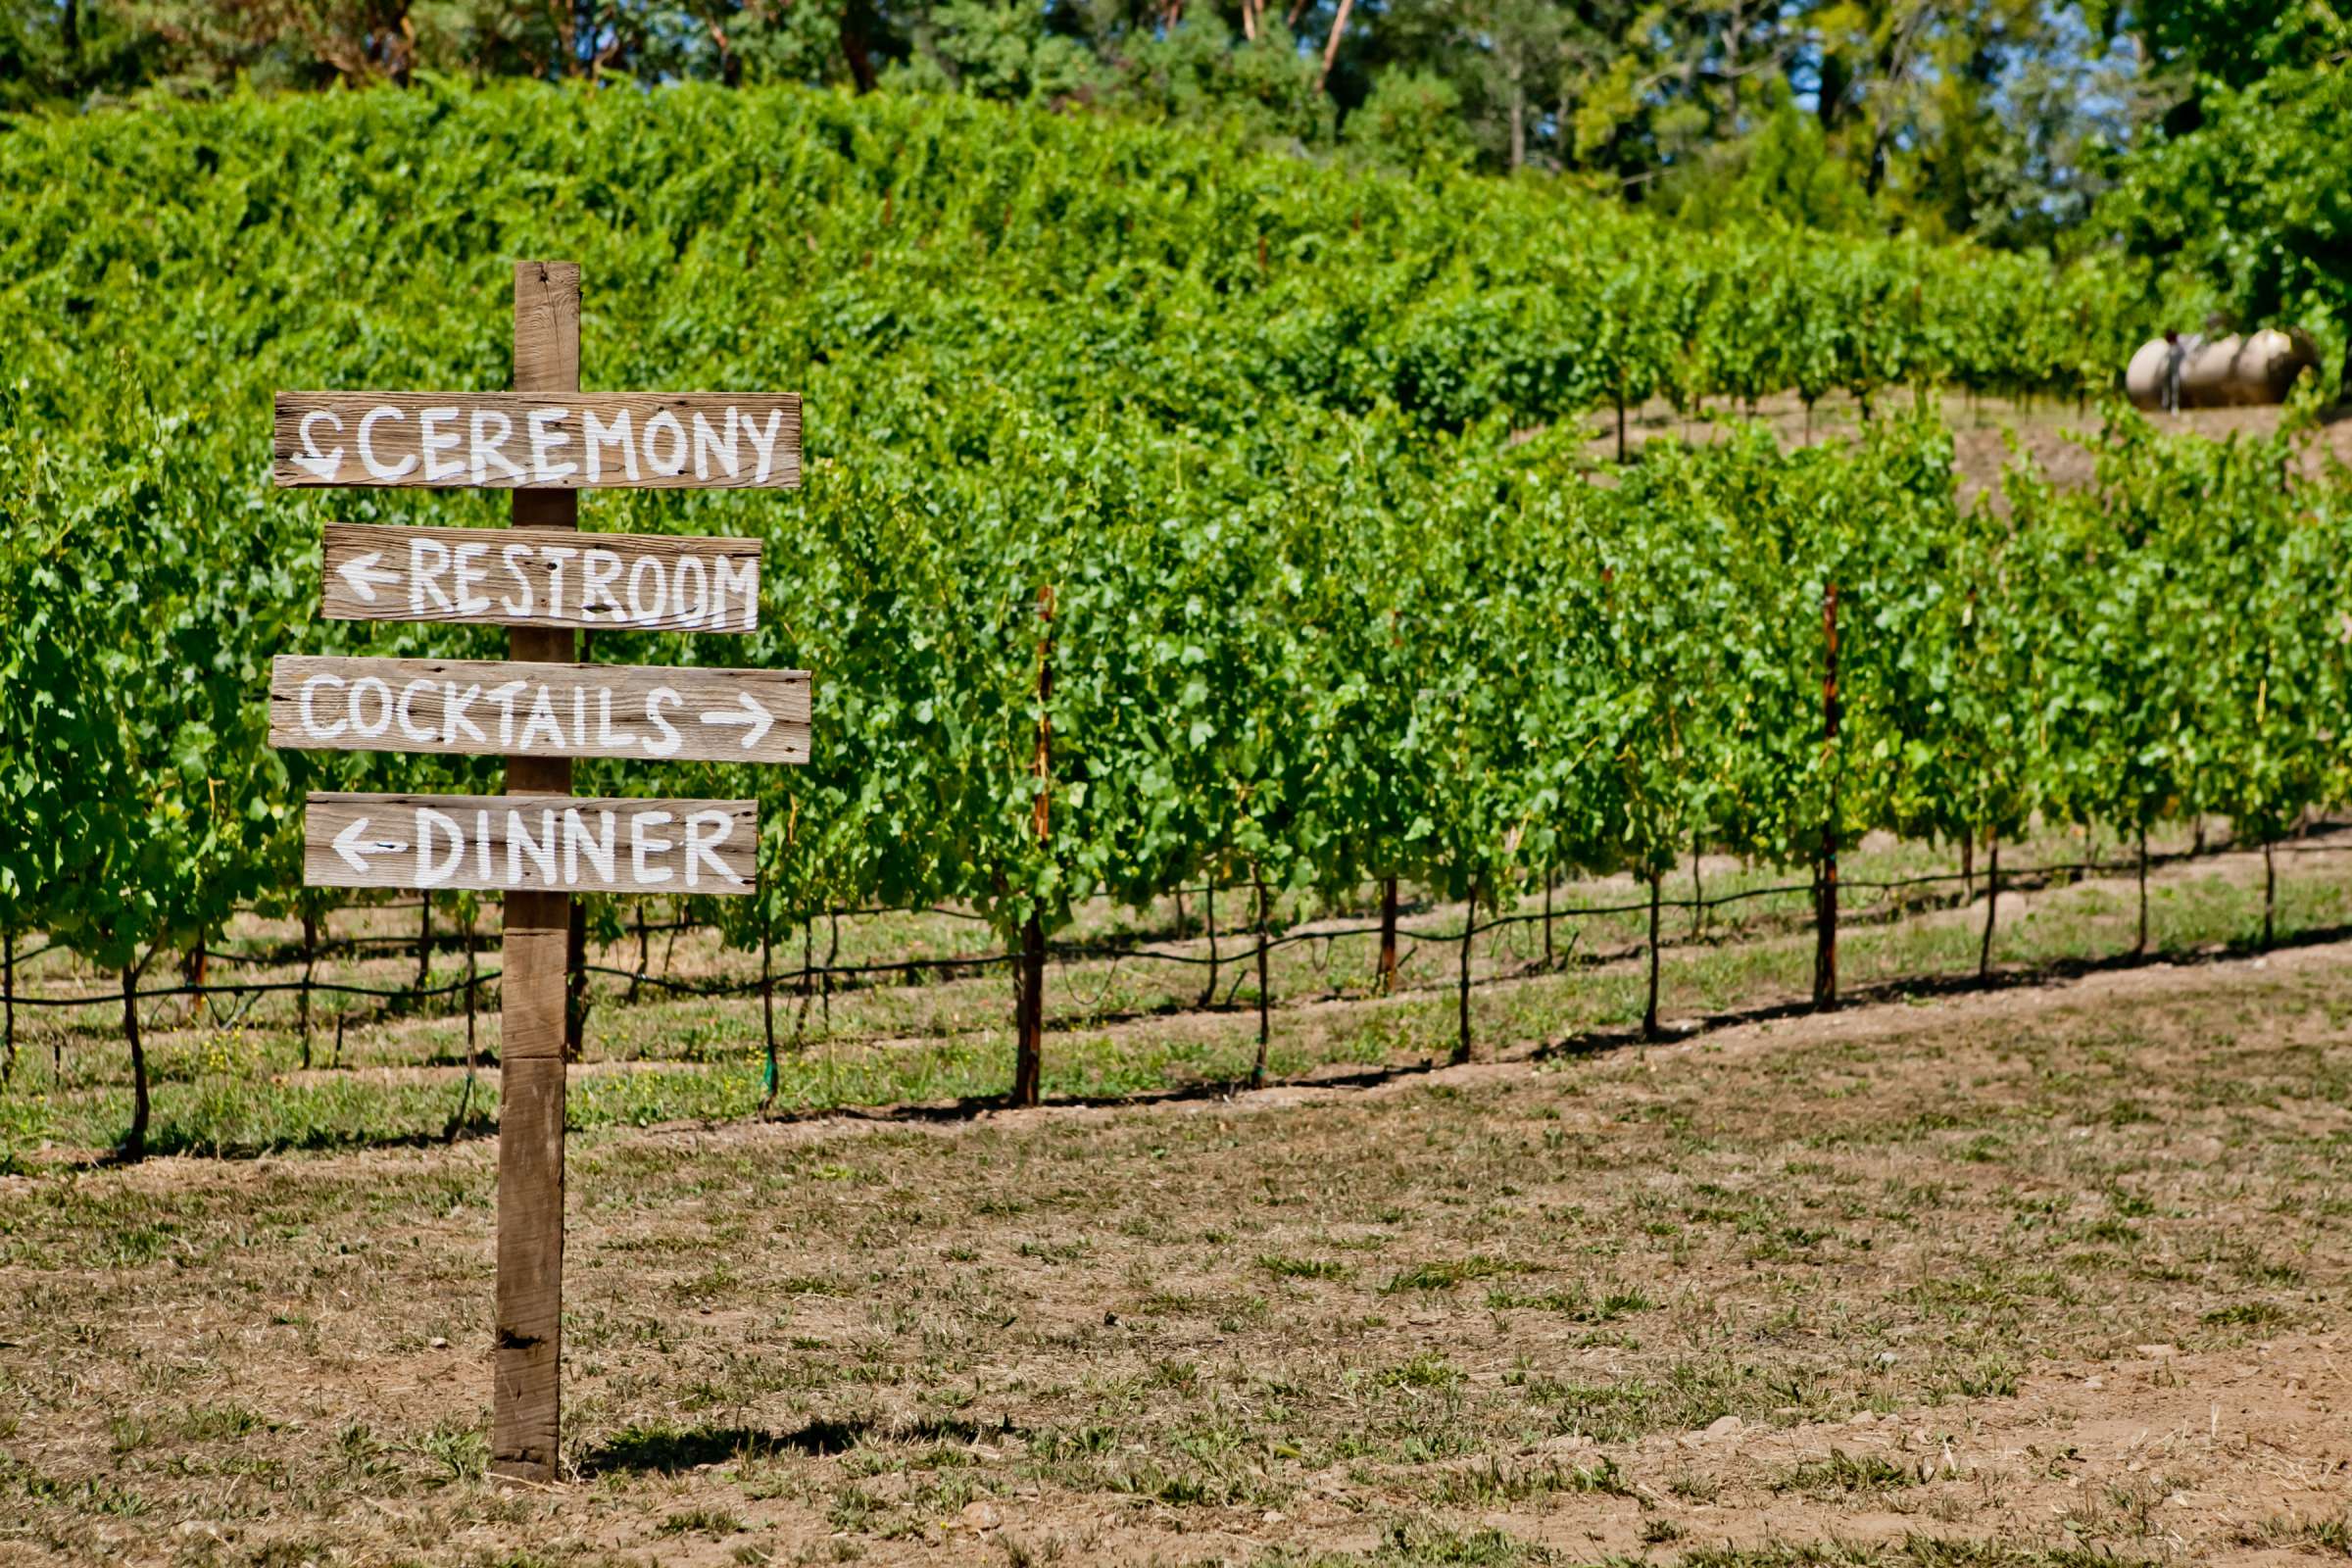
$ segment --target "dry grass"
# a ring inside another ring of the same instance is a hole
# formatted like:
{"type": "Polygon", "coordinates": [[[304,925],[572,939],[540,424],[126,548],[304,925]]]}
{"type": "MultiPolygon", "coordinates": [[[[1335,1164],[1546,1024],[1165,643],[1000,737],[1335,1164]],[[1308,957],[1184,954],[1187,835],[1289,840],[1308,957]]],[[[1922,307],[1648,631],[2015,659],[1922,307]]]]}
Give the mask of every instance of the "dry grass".
{"type": "Polygon", "coordinates": [[[2352,988],[2340,947],[2313,947],[2264,960],[2098,975],[2070,990],[2008,992],[1733,1028],[1660,1050],[1488,1063],[1353,1090],[1292,1087],[1243,1099],[998,1115],[926,1126],[821,1123],[596,1133],[574,1141],[564,1486],[504,1495],[483,1486],[492,1162],[487,1145],[0,1178],[0,1557],[28,1563],[1090,1562],[1380,1563],[2307,1561],[2341,1552],[2347,1497],[2342,1336],[2352,1152],[2352,988]]]}

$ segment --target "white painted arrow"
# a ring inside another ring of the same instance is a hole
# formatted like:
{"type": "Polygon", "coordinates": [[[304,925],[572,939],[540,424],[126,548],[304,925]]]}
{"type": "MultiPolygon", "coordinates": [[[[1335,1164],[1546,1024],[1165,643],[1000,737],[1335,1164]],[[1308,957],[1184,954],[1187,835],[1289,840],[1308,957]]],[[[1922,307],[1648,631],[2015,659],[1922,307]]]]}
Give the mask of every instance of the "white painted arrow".
{"type": "Polygon", "coordinates": [[[291,461],[323,481],[332,482],[338,472],[344,449],[339,445],[326,453],[319,453],[313,431],[313,423],[323,420],[340,432],[343,426],[341,418],[326,410],[313,410],[303,416],[297,431],[305,449],[302,453],[291,455],[291,461]]]}
{"type": "Polygon", "coordinates": [[[371,551],[347,561],[338,566],[338,572],[364,603],[374,603],[377,597],[374,589],[376,585],[390,585],[400,580],[400,574],[393,570],[377,567],[374,564],[381,559],[381,551],[371,551]]]}
{"type": "Polygon", "coordinates": [[[332,848],[355,871],[366,873],[369,868],[364,853],[402,853],[409,847],[404,844],[379,840],[368,841],[362,838],[368,828],[369,818],[362,816],[353,821],[332,840],[332,848]]]}
{"type": "Polygon", "coordinates": [[[768,710],[748,693],[738,693],[739,709],[703,712],[698,716],[705,724],[728,726],[745,725],[749,727],[741,742],[743,749],[753,749],[773,724],[773,716],[768,710]]]}

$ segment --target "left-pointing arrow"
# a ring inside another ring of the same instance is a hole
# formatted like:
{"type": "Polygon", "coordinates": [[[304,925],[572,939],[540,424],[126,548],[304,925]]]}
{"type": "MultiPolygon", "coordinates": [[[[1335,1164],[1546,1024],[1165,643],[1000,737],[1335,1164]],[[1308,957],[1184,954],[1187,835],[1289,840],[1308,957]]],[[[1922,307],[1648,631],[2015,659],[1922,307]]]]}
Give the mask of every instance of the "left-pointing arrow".
{"type": "Polygon", "coordinates": [[[366,854],[403,852],[409,847],[404,844],[365,838],[370,819],[362,815],[350,823],[332,840],[332,848],[354,870],[364,873],[369,869],[366,854]]]}
{"type": "Polygon", "coordinates": [[[363,603],[373,603],[376,599],[375,586],[388,585],[398,582],[401,575],[396,571],[376,566],[375,563],[381,559],[381,552],[371,551],[342,563],[336,569],[363,603]]]}

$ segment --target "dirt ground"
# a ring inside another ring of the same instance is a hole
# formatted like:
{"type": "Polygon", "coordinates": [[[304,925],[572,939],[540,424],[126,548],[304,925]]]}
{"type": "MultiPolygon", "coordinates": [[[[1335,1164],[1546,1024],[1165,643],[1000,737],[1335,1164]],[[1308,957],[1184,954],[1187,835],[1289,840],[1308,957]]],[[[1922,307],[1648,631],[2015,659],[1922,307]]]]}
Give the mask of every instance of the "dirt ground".
{"type": "MultiPolygon", "coordinates": [[[[2062,488],[2089,484],[2094,474],[2093,459],[2082,440],[2097,436],[2102,416],[2097,404],[1982,398],[1949,391],[1938,397],[1940,413],[1953,434],[1961,504],[1998,488],[2004,467],[2012,461],[2011,439],[2062,488]]],[[[1823,398],[1809,415],[1793,393],[1763,399],[1753,416],[1791,447],[1851,438],[1860,426],[1859,405],[1842,393],[1823,398]]],[[[2194,433],[2216,440],[2238,434],[2264,439],[2276,431],[2283,411],[2278,406],[2195,410],[2147,416],[2165,434],[2194,433]]],[[[1654,438],[1704,442],[1719,439],[1746,411],[1719,407],[1687,421],[1661,399],[1628,416],[1628,449],[1654,438]]],[[[2314,443],[2314,466],[2328,459],[2352,464],[2352,404],[2328,413],[2314,443]]],[[[1615,457],[1615,417],[1610,414],[1592,420],[1592,453],[1597,463],[1615,457]]],[[[1901,391],[1883,401],[1889,408],[1908,408],[1911,394],[1901,391]]]]}
{"type": "Polygon", "coordinates": [[[1140,1105],[604,1130],[571,1146],[564,1482],[519,1494],[485,1486],[493,1145],[63,1171],[0,1178],[0,1559],[30,1564],[1064,1563],[2307,1563],[2351,1554],[2352,945],[2318,942],[2289,950],[1735,1026],[1644,1051],[1532,1048],[1461,1068],[1369,1070],[1357,1083],[1140,1105]]]}

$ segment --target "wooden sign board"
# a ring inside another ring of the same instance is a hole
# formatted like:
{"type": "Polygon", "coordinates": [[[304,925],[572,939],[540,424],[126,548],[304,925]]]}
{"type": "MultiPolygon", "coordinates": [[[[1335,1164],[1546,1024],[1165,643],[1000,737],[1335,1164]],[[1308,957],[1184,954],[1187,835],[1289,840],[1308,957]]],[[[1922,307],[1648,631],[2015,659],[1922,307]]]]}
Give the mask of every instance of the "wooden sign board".
{"type": "Polygon", "coordinates": [[[328,619],[428,621],[553,627],[749,633],[757,626],[760,543],[756,540],[615,534],[583,535],[570,529],[470,529],[328,523],[323,530],[322,613],[328,619]]]}
{"type": "Polygon", "coordinates": [[[810,688],[808,671],[281,656],[272,660],[270,744],[278,748],[564,758],[806,763],[809,749],[810,688]]]}
{"type": "Polygon", "coordinates": [[[307,886],[568,893],[739,895],[755,891],[758,808],[752,801],[604,799],[564,796],[435,796],[322,793],[308,796],[305,818],[305,882],[307,886]]]}
{"type": "Polygon", "coordinates": [[[281,487],[361,486],[570,489],[605,487],[653,488],[797,487],[800,481],[800,400],[796,394],[365,393],[298,392],[276,394],[273,444],[274,482],[281,487]]]}

